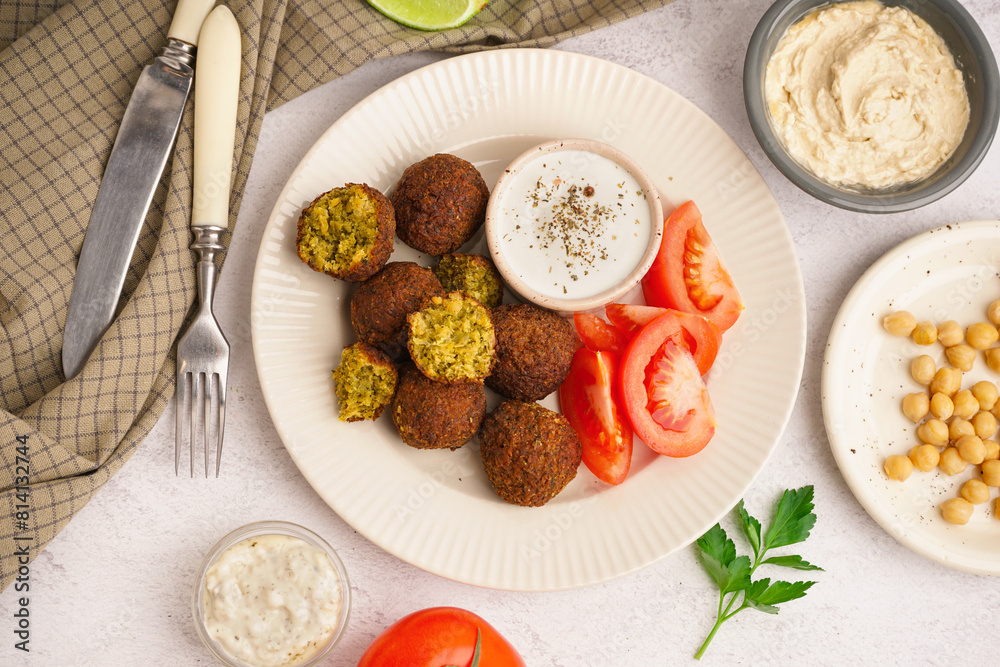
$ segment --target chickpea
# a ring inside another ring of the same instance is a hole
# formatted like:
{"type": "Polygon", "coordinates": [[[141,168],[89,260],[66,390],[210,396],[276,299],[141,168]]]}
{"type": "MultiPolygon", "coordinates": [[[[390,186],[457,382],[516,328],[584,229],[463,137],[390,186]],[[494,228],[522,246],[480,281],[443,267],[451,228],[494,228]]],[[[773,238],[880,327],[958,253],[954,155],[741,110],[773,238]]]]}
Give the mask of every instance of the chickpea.
{"type": "Polygon", "coordinates": [[[1000,373],[1000,348],[991,348],[985,351],[985,357],[988,367],[995,372],[1000,373]]]}
{"type": "Polygon", "coordinates": [[[969,479],[963,486],[960,491],[961,497],[973,504],[982,504],[988,502],[990,494],[989,489],[981,480],[975,479],[969,479]]]}
{"type": "Polygon", "coordinates": [[[988,411],[994,408],[1000,395],[996,384],[989,381],[979,381],[970,390],[979,403],[981,410],[988,411]]]}
{"type": "Polygon", "coordinates": [[[989,412],[980,412],[972,418],[971,422],[975,430],[976,435],[983,439],[993,436],[997,429],[997,419],[989,412]]]}
{"type": "Polygon", "coordinates": [[[941,504],[940,508],[942,512],[942,516],[946,522],[958,525],[966,525],[971,517],[974,509],[973,504],[963,498],[952,498],[941,504]]]}
{"type": "Polygon", "coordinates": [[[938,465],[940,458],[940,454],[937,448],[931,445],[923,444],[912,448],[909,454],[909,457],[914,467],[924,472],[928,472],[934,469],[938,465]]]}
{"type": "Polygon", "coordinates": [[[984,440],[984,460],[995,460],[1000,458],[1000,442],[993,440],[984,440]]]}
{"type": "Polygon", "coordinates": [[[954,397],[961,387],[962,373],[958,370],[953,368],[943,367],[936,370],[930,385],[931,394],[940,392],[950,397],[954,397]]]}
{"type": "Polygon", "coordinates": [[[964,339],[964,332],[956,320],[949,320],[938,326],[938,341],[947,348],[961,344],[964,339]]]}
{"type": "Polygon", "coordinates": [[[965,420],[971,419],[980,409],[980,404],[969,389],[958,391],[953,398],[954,407],[953,416],[965,420]]]}
{"type": "Polygon", "coordinates": [[[954,418],[949,425],[949,438],[952,442],[956,442],[965,436],[971,435],[975,435],[975,430],[970,421],[962,419],[954,418]]]}
{"type": "Polygon", "coordinates": [[[982,439],[975,435],[969,435],[962,438],[957,442],[955,446],[961,458],[971,464],[978,465],[983,462],[985,455],[985,446],[982,439]]]}
{"type": "Polygon", "coordinates": [[[916,433],[919,439],[924,443],[937,446],[943,446],[947,444],[949,439],[949,428],[944,422],[938,419],[929,419],[917,428],[916,433]]]}
{"type": "Polygon", "coordinates": [[[995,326],[985,322],[980,322],[971,325],[967,328],[966,337],[968,344],[975,349],[980,350],[986,350],[1000,338],[1000,334],[995,326]]]}
{"type": "Polygon", "coordinates": [[[929,321],[925,321],[917,324],[912,331],[912,337],[915,343],[919,345],[931,345],[937,341],[937,328],[933,322],[929,321]]]}
{"type": "Polygon", "coordinates": [[[906,311],[896,311],[887,316],[883,320],[883,327],[890,335],[906,337],[910,336],[916,326],[916,319],[912,314],[906,311]]]}
{"type": "Polygon", "coordinates": [[[954,404],[951,398],[941,393],[935,393],[931,398],[929,404],[929,410],[937,418],[944,420],[951,418],[954,410],[954,404]]]}
{"type": "Polygon", "coordinates": [[[982,474],[981,475],[982,480],[988,487],[1000,487],[1000,460],[988,460],[983,462],[981,470],[982,474]]]}
{"type": "Polygon", "coordinates": [[[977,353],[973,348],[965,344],[959,344],[948,348],[944,351],[946,357],[951,364],[961,371],[966,372],[971,371],[975,362],[977,353]]]}
{"type": "Polygon", "coordinates": [[[1000,298],[990,304],[988,307],[987,312],[988,319],[995,325],[1000,326],[1000,298]]]}
{"type": "Polygon", "coordinates": [[[892,455],[887,457],[884,463],[884,470],[889,478],[899,481],[906,481],[912,473],[913,468],[913,464],[907,456],[899,455],[892,455]]]}
{"type": "Polygon", "coordinates": [[[925,386],[930,384],[935,375],[936,369],[936,365],[933,358],[928,355],[922,355],[915,358],[911,363],[911,375],[915,381],[925,386]]]}
{"type": "Polygon", "coordinates": [[[919,423],[928,413],[930,408],[930,404],[927,393],[917,393],[907,394],[902,401],[902,411],[905,416],[914,423],[919,423]]]}
{"type": "Polygon", "coordinates": [[[967,468],[968,462],[963,459],[955,447],[948,447],[940,454],[939,464],[939,468],[948,475],[951,476],[961,473],[967,468]]]}

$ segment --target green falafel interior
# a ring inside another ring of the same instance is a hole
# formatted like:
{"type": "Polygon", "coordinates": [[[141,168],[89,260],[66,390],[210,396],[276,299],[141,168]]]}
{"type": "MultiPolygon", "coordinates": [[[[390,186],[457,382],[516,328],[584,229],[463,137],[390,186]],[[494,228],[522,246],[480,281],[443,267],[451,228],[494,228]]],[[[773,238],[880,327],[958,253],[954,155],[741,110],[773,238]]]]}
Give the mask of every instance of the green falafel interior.
{"type": "Polygon", "coordinates": [[[356,343],[343,349],[341,363],[333,372],[335,391],[339,406],[339,420],[348,422],[377,418],[387,404],[392,400],[397,385],[397,372],[393,364],[382,352],[362,343],[356,343]]]}
{"type": "Polygon", "coordinates": [[[323,195],[303,212],[304,226],[298,242],[300,255],[317,270],[339,272],[344,271],[365,258],[374,246],[378,235],[377,204],[361,185],[354,184],[336,188],[323,195]]]}
{"type": "Polygon", "coordinates": [[[446,290],[459,290],[478,300],[488,308],[493,308],[501,303],[503,295],[503,286],[489,260],[483,256],[473,255],[452,254],[443,256],[433,270],[446,290]]]}
{"type": "Polygon", "coordinates": [[[459,291],[454,291],[443,297],[433,297],[425,307],[409,316],[409,349],[412,359],[419,369],[430,378],[448,382],[471,379],[482,380],[489,372],[495,359],[495,336],[489,310],[476,300],[465,295],[459,291]]]}

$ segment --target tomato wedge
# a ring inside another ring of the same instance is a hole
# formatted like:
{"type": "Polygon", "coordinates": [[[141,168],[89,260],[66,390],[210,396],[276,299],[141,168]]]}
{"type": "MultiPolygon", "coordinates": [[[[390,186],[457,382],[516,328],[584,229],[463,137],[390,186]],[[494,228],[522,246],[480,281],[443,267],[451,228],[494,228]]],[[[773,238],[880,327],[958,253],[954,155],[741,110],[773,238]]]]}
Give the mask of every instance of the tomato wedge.
{"type": "Polygon", "coordinates": [[[713,437],[717,425],[708,392],[694,357],[686,347],[675,340],[675,324],[669,317],[663,316],[648,324],[631,340],[621,361],[620,382],[624,406],[636,434],[654,451],[672,457],[686,457],[701,451],[713,437]]]}
{"type": "Polygon", "coordinates": [[[629,336],[611,324],[594,314],[583,312],[576,312],[573,317],[577,333],[587,348],[592,350],[613,352],[620,355],[629,341],[629,336]]]}
{"type": "Polygon", "coordinates": [[[703,316],[679,311],[673,309],[636,305],[611,303],[606,306],[606,312],[613,325],[625,332],[631,339],[648,324],[660,317],[669,317],[677,332],[671,337],[676,343],[685,345],[694,357],[701,375],[707,374],[713,364],[718,353],[722,335],[717,326],[703,316]]]}
{"type": "Polygon", "coordinates": [[[610,484],[620,484],[627,476],[631,461],[634,431],[619,404],[617,387],[618,371],[618,356],[610,352],[581,348],[575,353],[568,375],[559,388],[561,410],[579,436],[583,447],[583,461],[595,476],[610,484]]]}
{"type": "Polygon", "coordinates": [[[667,218],[659,252],[652,266],[642,280],[643,294],[647,305],[666,307],[704,316],[724,332],[736,322],[744,307],[743,303],[730,275],[724,266],[715,244],[703,224],[702,216],[694,202],[689,201],[679,207],[667,218]]]}

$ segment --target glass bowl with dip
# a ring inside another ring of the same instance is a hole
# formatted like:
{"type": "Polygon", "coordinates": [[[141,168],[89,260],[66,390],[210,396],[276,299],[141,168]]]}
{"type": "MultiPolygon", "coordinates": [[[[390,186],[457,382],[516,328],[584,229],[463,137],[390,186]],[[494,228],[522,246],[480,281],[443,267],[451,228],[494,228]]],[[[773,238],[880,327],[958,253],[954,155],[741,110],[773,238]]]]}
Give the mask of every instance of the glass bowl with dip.
{"type": "Polygon", "coordinates": [[[506,167],[490,195],[486,214],[485,231],[490,254],[504,281],[520,299],[563,314],[596,308],[615,300],[636,286],[656,258],[663,232],[662,204],[654,186],[638,164],[617,148],[593,139],[563,139],[550,141],[525,151],[506,167]]]}
{"type": "Polygon", "coordinates": [[[778,0],[765,12],[750,41],[744,65],[744,95],[749,121],[760,144],[774,165],[798,187],[818,199],[848,210],[887,214],[917,208],[945,196],[968,178],[987,154],[1000,118],[1000,77],[989,41],[958,0],[873,0],[833,2],[829,0],[778,0]]]}
{"type": "Polygon", "coordinates": [[[296,524],[280,521],[261,521],[238,528],[221,539],[206,555],[199,569],[193,594],[192,609],[198,635],[214,658],[227,667],[310,667],[320,664],[328,657],[346,629],[351,603],[350,585],[341,559],[328,543],[313,532],[296,524]]]}

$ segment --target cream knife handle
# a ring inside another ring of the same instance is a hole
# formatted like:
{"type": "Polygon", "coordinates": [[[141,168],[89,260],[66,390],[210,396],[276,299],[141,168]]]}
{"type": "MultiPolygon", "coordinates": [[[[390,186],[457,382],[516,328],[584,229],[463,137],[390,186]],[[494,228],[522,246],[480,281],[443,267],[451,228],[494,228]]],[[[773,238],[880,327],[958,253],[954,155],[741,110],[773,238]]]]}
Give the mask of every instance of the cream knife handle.
{"type": "Polygon", "coordinates": [[[233,15],[227,7],[220,5],[211,12],[202,27],[198,49],[198,64],[195,80],[194,162],[192,226],[212,226],[228,227],[230,190],[236,128],[241,56],[241,37],[239,27],[233,15]]]}
{"type": "Polygon", "coordinates": [[[168,37],[186,42],[197,47],[199,31],[205,19],[215,4],[215,0],[178,0],[174,15],[168,31],[168,37]]]}

